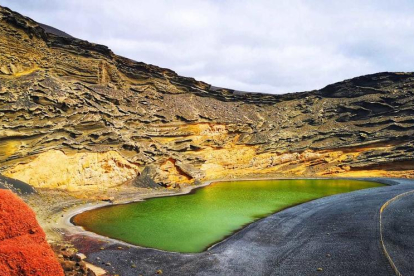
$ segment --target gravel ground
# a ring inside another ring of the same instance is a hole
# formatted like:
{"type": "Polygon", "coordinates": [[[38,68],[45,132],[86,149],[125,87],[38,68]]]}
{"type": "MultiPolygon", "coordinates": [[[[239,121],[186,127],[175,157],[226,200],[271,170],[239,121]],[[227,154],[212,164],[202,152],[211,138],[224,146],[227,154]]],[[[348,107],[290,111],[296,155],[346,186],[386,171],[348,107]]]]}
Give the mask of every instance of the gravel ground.
{"type": "Polygon", "coordinates": [[[0,189],[9,189],[15,193],[21,195],[28,195],[36,193],[35,189],[31,186],[21,181],[14,179],[9,178],[4,176],[0,174],[0,189]]]}
{"type": "MultiPolygon", "coordinates": [[[[290,208],[253,223],[205,252],[196,254],[185,254],[162,251],[134,246],[128,246],[124,243],[116,242],[89,236],[81,233],[71,236],[71,240],[80,251],[87,253],[89,262],[103,267],[113,274],[126,275],[153,275],[162,271],[163,275],[372,275],[396,275],[383,252],[380,241],[379,210],[384,203],[397,195],[414,189],[414,180],[370,179],[392,185],[327,197],[290,208]]],[[[414,263],[406,260],[410,255],[412,260],[412,242],[408,247],[406,240],[414,241],[413,219],[407,219],[407,214],[412,216],[413,204],[413,196],[401,198],[384,211],[384,231],[387,235],[386,244],[394,243],[390,254],[405,271],[414,271],[414,263]],[[405,230],[399,232],[401,220],[406,223],[405,230]]]]}
{"type": "Polygon", "coordinates": [[[399,271],[403,275],[414,275],[414,266],[413,262],[414,258],[414,193],[410,193],[392,202],[382,213],[382,224],[384,244],[392,260],[399,271]]]}

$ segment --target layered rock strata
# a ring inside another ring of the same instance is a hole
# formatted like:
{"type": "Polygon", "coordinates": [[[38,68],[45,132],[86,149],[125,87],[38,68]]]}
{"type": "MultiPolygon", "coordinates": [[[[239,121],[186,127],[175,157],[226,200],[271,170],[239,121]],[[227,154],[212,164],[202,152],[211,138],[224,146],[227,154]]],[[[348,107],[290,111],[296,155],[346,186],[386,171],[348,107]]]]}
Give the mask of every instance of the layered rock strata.
{"type": "Polygon", "coordinates": [[[128,182],[147,187],[186,185],[212,179],[262,174],[270,174],[285,177],[310,176],[381,176],[414,177],[414,73],[381,73],[359,77],[330,85],[320,90],[282,95],[248,93],[215,87],[203,82],[180,76],[173,71],[118,56],[106,47],[78,39],[4,8],[0,8],[0,173],[27,182],[36,187],[65,189],[70,191],[105,189],[128,182]]]}

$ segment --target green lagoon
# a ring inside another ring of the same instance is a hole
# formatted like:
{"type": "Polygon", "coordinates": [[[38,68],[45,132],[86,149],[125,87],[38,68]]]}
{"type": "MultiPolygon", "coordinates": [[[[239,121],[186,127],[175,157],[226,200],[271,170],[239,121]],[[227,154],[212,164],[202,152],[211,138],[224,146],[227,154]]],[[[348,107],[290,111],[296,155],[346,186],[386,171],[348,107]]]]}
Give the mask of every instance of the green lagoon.
{"type": "Polygon", "coordinates": [[[121,205],[114,205],[84,212],[74,217],[73,222],[89,231],[137,245],[169,251],[186,252],[190,253],[201,252],[216,243],[252,222],[259,219],[291,206],[326,196],[354,191],[361,189],[383,186],[384,185],[372,182],[351,180],[319,180],[266,180],[217,182],[205,187],[199,188],[186,195],[160,197],[138,202],[121,205]]]}

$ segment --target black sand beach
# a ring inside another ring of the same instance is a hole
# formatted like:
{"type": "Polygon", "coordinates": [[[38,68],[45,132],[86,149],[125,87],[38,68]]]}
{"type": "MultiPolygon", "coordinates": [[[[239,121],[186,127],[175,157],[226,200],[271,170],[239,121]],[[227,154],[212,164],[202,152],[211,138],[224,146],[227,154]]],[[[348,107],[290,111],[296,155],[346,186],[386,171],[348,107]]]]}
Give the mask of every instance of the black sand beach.
{"type": "MultiPolygon", "coordinates": [[[[107,240],[80,233],[72,235],[70,239],[79,250],[87,254],[87,260],[96,265],[105,267],[111,273],[123,275],[152,275],[160,270],[166,275],[396,275],[381,246],[379,218],[380,210],[384,203],[398,195],[414,189],[414,181],[402,179],[370,179],[391,185],[387,186],[327,197],[290,208],[253,223],[207,251],[197,254],[184,254],[148,249],[107,240]]],[[[390,204],[383,213],[384,244],[389,250],[391,256],[400,271],[413,271],[414,265],[407,260],[409,247],[412,243],[413,237],[409,235],[411,221],[413,217],[411,196],[401,198],[390,204]],[[405,225],[402,231],[398,230],[401,223],[405,225]]]]}

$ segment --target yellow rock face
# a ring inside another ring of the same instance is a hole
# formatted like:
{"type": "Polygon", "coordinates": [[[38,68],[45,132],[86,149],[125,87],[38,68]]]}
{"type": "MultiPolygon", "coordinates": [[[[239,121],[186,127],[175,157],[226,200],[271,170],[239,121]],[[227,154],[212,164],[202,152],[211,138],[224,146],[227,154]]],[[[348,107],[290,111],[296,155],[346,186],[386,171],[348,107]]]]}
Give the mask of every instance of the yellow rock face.
{"type": "Polygon", "coordinates": [[[160,175],[164,175],[166,184],[167,183],[171,183],[171,185],[178,184],[193,184],[194,180],[178,168],[175,164],[175,160],[170,159],[160,166],[160,175]]]}
{"type": "Polygon", "coordinates": [[[31,162],[18,165],[4,172],[4,175],[21,180],[35,187],[42,188],[53,188],[71,191],[88,190],[97,190],[95,191],[105,190],[109,187],[117,186],[132,178],[136,177],[139,171],[138,167],[128,162],[116,152],[112,151],[104,153],[78,153],[67,155],[61,151],[52,150],[41,154],[31,162]]]}
{"type": "MultiPolygon", "coordinates": [[[[368,147],[342,150],[333,150],[317,151],[307,150],[303,152],[283,153],[279,154],[271,153],[259,153],[257,146],[236,145],[230,141],[221,148],[207,147],[201,150],[186,153],[187,158],[198,158],[204,160],[203,165],[192,167],[203,177],[193,177],[181,168],[173,158],[169,158],[159,166],[158,177],[166,186],[185,185],[192,185],[196,180],[204,181],[217,179],[264,175],[268,174],[278,177],[392,177],[414,177],[414,172],[409,165],[404,170],[404,166],[400,164],[398,168],[385,165],[376,169],[352,169],[342,162],[357,159],[359,155],[372,149],[368,147]]],[[[123,184],[127,181],[133,179],[139,175],[141,168],[129,162],[118,153],[114,151],[103,153],[79,153],[69,154],[56,150],[51,150],[41,154],[29,163],[17,165],[3,173],[7,176],[18,179],[38,188],[59,189],[71,192],[104,192],[109,188],[123,184]]]]}

